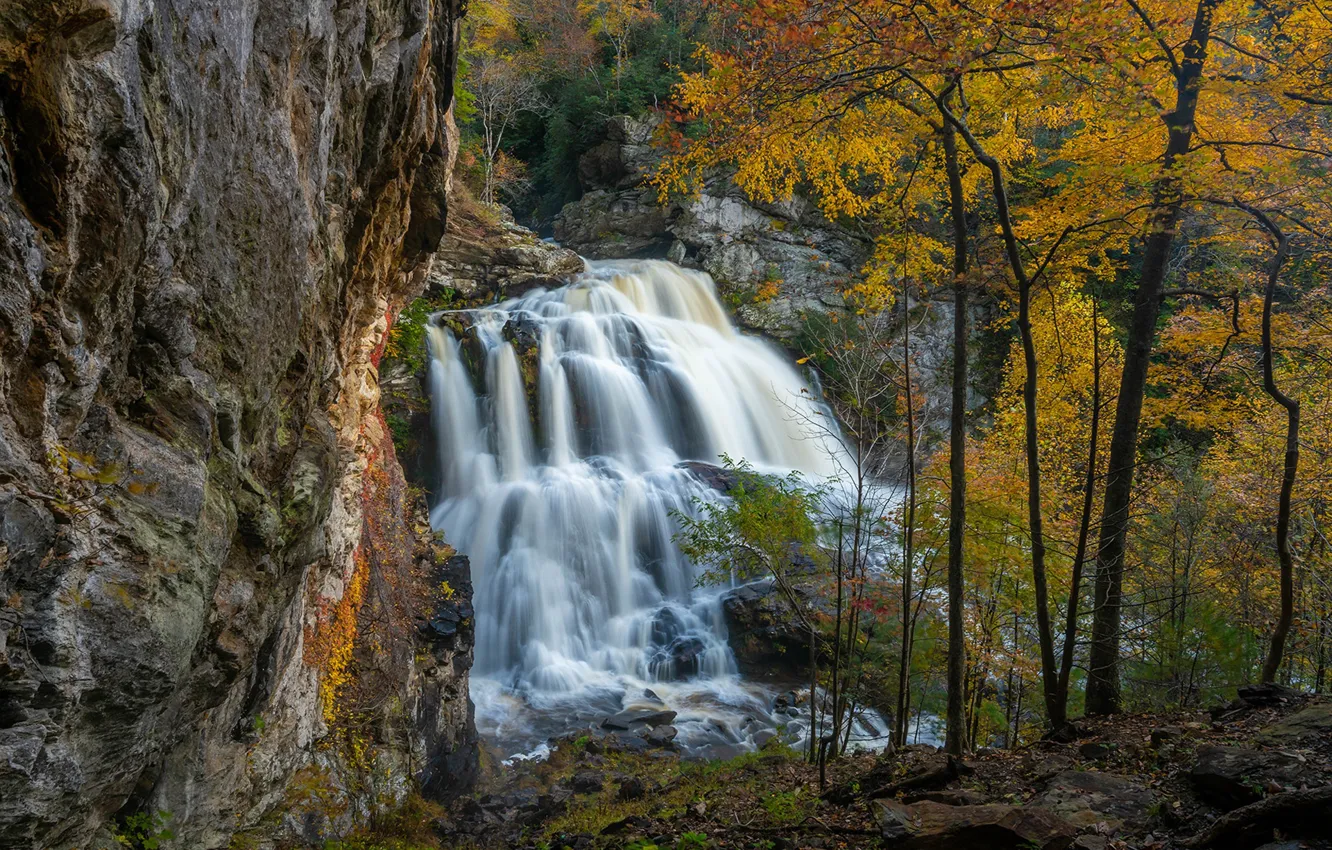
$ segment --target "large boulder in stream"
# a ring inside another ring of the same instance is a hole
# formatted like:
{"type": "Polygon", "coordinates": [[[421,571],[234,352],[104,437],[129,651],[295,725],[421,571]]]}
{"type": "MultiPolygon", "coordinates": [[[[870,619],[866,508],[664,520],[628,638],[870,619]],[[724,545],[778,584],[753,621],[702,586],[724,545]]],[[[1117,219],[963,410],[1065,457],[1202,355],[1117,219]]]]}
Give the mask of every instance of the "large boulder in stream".
{"type": "Polygon", "coordinates": [[[641,725],[649,727],[665,726],[671,724],[675,719],[677,715],[675,711],[663,708],[644,707],[628,709],[603,719],[600,725],[606,729],[626,731],[641,725]]]}
{"type": "Polygon", "coordinates": [[[722,601],[730,644],[741,667],[747,671],[766,672],[776,670],[803,669],[809,664],[809,636],[771,579],[745,585],[729,592],[722,601]]]}

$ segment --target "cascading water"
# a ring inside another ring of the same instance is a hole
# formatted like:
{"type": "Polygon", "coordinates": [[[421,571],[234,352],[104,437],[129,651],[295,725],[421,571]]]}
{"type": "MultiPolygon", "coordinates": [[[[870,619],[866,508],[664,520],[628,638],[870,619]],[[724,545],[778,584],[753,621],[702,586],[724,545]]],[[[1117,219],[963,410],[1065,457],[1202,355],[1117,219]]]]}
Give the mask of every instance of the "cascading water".
{"type": "Polygon", "coordinates": [[[764,469],[799,470],[813,477],[830,476],[840,442],[811,436],[809,424],[823,415],[795,369],[774,347],[731,328],[709,277],[662,261],[592,263],[572,284],[469,313],[471,327],[461,341],[435,320],[428,327],[434,424],[441,452],[442,482],[431,523],[471,558],[475,588],[476,648],[473,687],[480,729],[511,751],[529,750],[549,736],[640,703],[661,701],[677,712],[678,742],[686,748],[751,745],[763,729],[804,727],[797,718],[773,716],[772,693],[741,679],[725,637],[718,588],[698,588],[696,568],[674,546],[672,511],[688,511],[697,499],[720,498],[680,462],[688,460],[715,462],[723,453],[764,469]]]}

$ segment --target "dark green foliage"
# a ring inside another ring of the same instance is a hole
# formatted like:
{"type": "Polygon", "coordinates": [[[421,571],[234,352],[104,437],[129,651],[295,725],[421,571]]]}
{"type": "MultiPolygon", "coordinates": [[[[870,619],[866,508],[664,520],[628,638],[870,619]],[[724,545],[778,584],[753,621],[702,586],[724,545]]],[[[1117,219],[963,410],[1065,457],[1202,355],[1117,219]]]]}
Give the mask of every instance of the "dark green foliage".
{"type": "Polygon", "coordinates": [[[680,78],[679,69],[692,67],[695,45],[707,35],[707,27],[696,8],[683,4],[664,6],[659,17],[640,25],[632,36],[628,56],[617,81],[614,54],[608,47],[602,50],[599,65],[575,76],[552,73],[541,86],[552,106],[543,115],[525,114],[508,136],[504,145],[508,153],[529,164],[532,187],[527,197],[509,199],[516,211],[541,222],[553,216],[564,204],[581,196],[582,188],[578,181],[578,158],[604,139],[606,120],[617,115],[639,116],[665,105],[680,78]]]}

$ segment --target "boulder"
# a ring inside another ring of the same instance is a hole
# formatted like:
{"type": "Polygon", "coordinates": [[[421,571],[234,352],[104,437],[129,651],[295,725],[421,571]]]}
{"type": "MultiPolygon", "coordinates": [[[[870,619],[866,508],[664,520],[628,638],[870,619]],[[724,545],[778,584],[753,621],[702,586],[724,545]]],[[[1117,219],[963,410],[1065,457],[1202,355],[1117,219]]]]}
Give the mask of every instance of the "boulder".
{"type": "Polygon", "coordinates": [[[1065,771],[1054,776],[1049,782],[1045,791],[1035,800],[1035,804],[1049,809],[1081,829],[1104,823],[1103,832],[1114,832],[1124,828],[1137,831],[1146,826],[1158,801],[1157,794],[1126,778],[1096,771],[1065,771]]]}
{"type": "Polygon", "coordinates": [[[678,733],[677,727],[667,725],[653,727],[643,736],[649,745],[659,748],[670,747],[674,746],[673,742],[678,733]]]}
{"type": "Polygon", "coordinates": [[[973,806],[985,804],[989,802],[985,795],[974,791],[959,789],[944,789],[942,790],[933,790],[904,795],[902,799],[905,803],[932,802],[953,806],[973,806]]]}
{"type": "Polygon", "coordinates": [[[1095,741],[1081,744],[1078,748],[1078,753],[1081,758],[1088,761],[1099,761],[1104,759],[1118,749],[1115,743],[1095,741]]]}
{"type": "Polygon", "coordinates": [[[577,793],[595,793],[601,791],[605,784],[605,778],[602,773],[595,771],[580,771],[571,778],[569,785],[572,790],[577,793]]]}
{"type": "Polygon", "coordinates": [[[1312,705],[1263,729],[1258,736],[1261,742],[1269,744],[1286,746],[1320,740],[1325,741],[1332,740],[1332,701],[1312,705]]]}
{"type": "Polygon", "coordinates": [[[696,637],[683,637],[674,641],[666,650],[666,655],[669,660],[673,677],[678,678],[689,678],[698,674],[706,647],[703,641],[696,637]]]}
{"type": "Polygon", "coordinates": [[[1037,782],[1044,782],[1065,771],[1072,770],[1075,765],[1074,761],[1071,757],[1057,753],[1047,755],[1034,750],[1028,752],[1024,757],[1019,768],[1032,779],[1037,782]]]}
{"type": "Polygon", "coordinates": [[[637,777],[631,776],[626,776],[620,780],[618,789],[617,796],[620,801],[631,801],[640,799],[646,795],[647,789],[643,780],[637,777]]]}
{"type": "Polygon", "coordinates": [[[667,709],[641,708],[635,708],[623,711],[603,719],[600,725],[606,729],[625,731],[639,725],[645,725],[652,727],[671,724],[677,716],[677,712],[667,709]]]}
{"type": "Polygon", "coordinates": [[[1183,730],[1178,727],[1163,727],[1151,730],[1150,737],[1151,745],[1153,749],[1159,749],[1168,744],[1174,742],[1183,737],[1183,730]]]}
{"type": "Polygon", "coordinates": [[[1074,827],[1055,813],[1037,806],[1017,806],[997,804],[970,806],[953,806],[927,801],[911,804],[882,799],[873,801],[873,811],[886,845],[904,850],[1064,850],[1071,845],[1077,833],[1074,827]]]}
{"type": "Polygon", "coordinates": [[[738,481],[738,474],[734,471],[707,462],[686,460],[677,463],[676,467],[690,472],[701,482],[712,489],[728,494],[736,485],[738,481]]]}
{"type": "Polygon", "coordinates": [[[804,669],[809,661],[808,632],[802,627],[770,580],[761,580],[732,590],[724,598],[722,604],[731,646],[742,668],[765,671],[788,669],[804,669]]]}
{"type": "Polygon", "coordinates": [[[1275,683],[1265,683],[1239,687],[1237,691],[1239,699],[1253,707],[1265,707],[1282,704],[1302,697],[1303,693],[1275,683]]]}
{"type": "Polygon", "coordinates": [[[1298,787],[1307,770],[1302,762],[1294,756],[1279,752],[1258,750],[1233,746],[1209,745],[1197,750],[1197,761],[1189,773],[1189,778],[1200,797],[1215,807],[1228,810],[1254,802],[1262,798],[1268,789],[1275,786],[1298,787]]]}

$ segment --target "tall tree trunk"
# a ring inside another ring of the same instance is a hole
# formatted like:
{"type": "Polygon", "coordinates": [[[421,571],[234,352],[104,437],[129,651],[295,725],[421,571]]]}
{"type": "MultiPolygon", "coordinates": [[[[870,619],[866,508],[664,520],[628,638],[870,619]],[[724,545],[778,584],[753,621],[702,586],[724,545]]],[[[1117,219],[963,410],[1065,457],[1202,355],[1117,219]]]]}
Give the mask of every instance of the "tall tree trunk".
{"type": "Polygon", "coordinates": [[[1249,211],[1276,240],[1276,254],[1266,283],[1262,322],[1262,362],[1264,391],[1287,412],[1287,428],[1283,472],[1278,508],[1276,543],[1280,572],[1280,613],[1262,672],[1262,682],[1273,683],[1282,663],[1286,641],[1292,624],[1294,603],[1294,570],[1289,538],[1292,496],[1298,468],[1299,450],[1300,403],[1282,392],[1276,384],[1274,372],[1274,351],[1271,327],[1272,310],[1280,272],[1288,253],[1288,241],[1284,233],[1267,215],[1250,207],[1249,211]]]}
{"type": "Polygon", "coordinates": [[[1098,303],[1093,296],[1092,309],[1093,335],[1093,370],[1092,405],[1087,466],[1078,536],[1069,589],[1057,699],[1066,722],[1070,679],[1074,660],[1083,568],[1086,561],[1087,549],[1094,503],[1101,405],[1101,368],[1099,338],[1099,318],[1098,303]]]}
{"type": "Polygon", "coordinates": [[[1191,142],[1213,16],[1220,0],[1199,0],[1191,32],[1176,73],[1176,103],[1173,111],[1163,116],[1170,131],[1162,169],[1154,187],[1155,210],[1149,218],[1143,264],[1125,349],[1122,375],[1111,442],[1104,502],[1096,558],[1095,596],[1087,691],[1087,711],[1091,714],[1111,714],[1120,711],[1119,647],[1124,556],[1137,451],[1138,434],[1148,371],[1168,261],[1182,207],[1180,179],[1176,172],[1177,160],[1187,152],[1191,142]]]}
{"type": "Polygon", "coordinates": [[[949,188],[951,215],[954,239],[954,314],[952,393],[950,417],[950,479],[948,589],[948,634],[946,737],[945,749],[950,754],[961,755],[967,747],[965,720],[965,661],[963,552],[964,546],[966,489],[965,434],[968,354],[968,334],[967,231],[962,182],[953,125],[945,121],[942,134],[949,188]]]}
{"type": "Polygon", "coordinates": [[[1007,258],[1014,275],[1019,293],[1018,325],[1024,358],[1025,376],[1023,393],[1025,453],[1027,478],[1028,514],[1039,648],[1042,667],[1042,686],[1049,724],[1055,728],[1063,727],[1066,720],[1058,699],[1058,676],[1049,608],[1041,500],[1041,475],[1039,457],[1038,407],[1038,365],[1031,325],[1031,305],[1033,281],[1026,270],[1015,233],[1001,164],[983,148],[965,123],[961,121],[940,100],[939,107],[947,122],[959,132],[976,158],[990,172],[993,194],[1007,258]]]}
{"type": "Polygon", "coordinates": [[[907,499],[903,547],[902,607],[902,629],[896,723],[894,741],[898,747],[905,746],[910,704],[910,673],[914,632],[914,618],[911,613],[914,560],[914,530],[916,506],[915,427],[913,388],[911,375],[910,320],[908,290],[903,276],[903,364],[906,393],[906,415],[907,437],[906,455],[907,499]]]}

